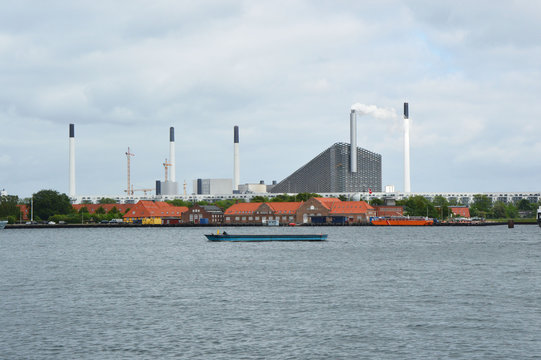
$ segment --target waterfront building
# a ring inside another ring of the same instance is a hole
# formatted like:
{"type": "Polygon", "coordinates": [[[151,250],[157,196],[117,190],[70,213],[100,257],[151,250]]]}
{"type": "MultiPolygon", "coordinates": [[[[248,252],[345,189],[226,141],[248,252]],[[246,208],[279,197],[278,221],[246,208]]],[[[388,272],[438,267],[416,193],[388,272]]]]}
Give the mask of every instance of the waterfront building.
{"type": "Polygon", "coordinates": [[[184,206],[177,207],[165,202],[145,201],[139,201],[137,204],[133,205],[123,217],[124,222],[131,223],[154,224],[171,224],[180,223],[182,214],[188,210],[188,208],[184,206]]]}
{"type": "Polygon", "coordinates": [[[195,204],[190,208],[182,214],[181,219],[183,224],[220,224],[223,222],[224,212],[218,207],[214,205],[201,205],[195,204]]]}
{"type": "Polygon", "coordinates": [[[297,223],[347,223],[351,224],[356,223],[368,223],[371,217],[376,216],[376,210],[366,202],[362,201],[342,201],[337,198],[320,198],[319,197],[309,199],[300,206],[297,212],[297,223]]]}

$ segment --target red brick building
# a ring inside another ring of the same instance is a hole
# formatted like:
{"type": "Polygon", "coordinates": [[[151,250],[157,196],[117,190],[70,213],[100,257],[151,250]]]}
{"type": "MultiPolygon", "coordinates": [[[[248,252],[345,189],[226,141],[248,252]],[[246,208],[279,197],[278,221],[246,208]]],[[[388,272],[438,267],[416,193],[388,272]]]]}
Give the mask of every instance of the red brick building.
{"type": "Polygon", "coordinates": [[[183,213],[181,218],[183,223],[188,224],[198,224],[202,223],[215,224],[222,224],[224,216],[224,212],[218,207],[214,205],[200,205],[196,204],[183,213]]]}
{"type": "MultiPolygon", "coordinates": [[[[255,220],[256,215],[255,214],[256,210],[263,204],[261,203],[238,203],[231,206],[225,211],[224,216],[224,224],[251,224],[260,223],[262,220],[255,220]]],[[[258,217],[262,216],[258,214],[258,217]]]]}
{"type": "Polygon", "coordinates": [[[376,216],[381,217],[391,217],[395,216],[402,217],[404,213],[404,211],[403,206],[399,206],[393,205],[395,206],[385,205],[376,205],[372,207],[374,207],[376,211],[376,216]]]}
{"type": "Polygon", "coordinates": [[[454,216],[465,217],[463,218],[468,218],[472,217],[470,215],[469,208],[464,206],[449,206],[449,210],[454,216]]]}

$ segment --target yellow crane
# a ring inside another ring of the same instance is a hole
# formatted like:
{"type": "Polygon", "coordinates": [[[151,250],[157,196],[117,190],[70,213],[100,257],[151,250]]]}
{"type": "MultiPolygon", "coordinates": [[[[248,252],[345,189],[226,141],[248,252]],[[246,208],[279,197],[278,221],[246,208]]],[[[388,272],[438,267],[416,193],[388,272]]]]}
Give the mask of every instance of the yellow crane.
{"type": "Polygon", "coordinates": [[[170,162],[169,164],[166,157],[164,164],[163,162],[163,165],[165,169],[165,182],[169,181],[168,180],[168,168],[173,165],[170,162]]]}

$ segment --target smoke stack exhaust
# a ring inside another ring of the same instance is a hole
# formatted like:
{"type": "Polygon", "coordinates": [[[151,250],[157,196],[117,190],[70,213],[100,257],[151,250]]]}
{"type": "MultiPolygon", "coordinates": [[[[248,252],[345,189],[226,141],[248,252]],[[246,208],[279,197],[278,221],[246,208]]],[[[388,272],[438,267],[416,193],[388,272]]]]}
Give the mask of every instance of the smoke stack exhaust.
{"type": "Polygon", "coordinates": [[[76,190],[75,185],[75,151],[74,128],[74,124],[69,124],[69,194],[70,198],[74,198],[76,190]]]}
{"type": "Polygon", "coordinates": [[[174,128],[175,127],[170,127],[170,144],[169,149],[170,169],[170,181],[175,183],[176,179],[176,170],[175,149],[174,128]]]}
{"type": "Polygon", "coordinates": [[[404,104],[404,193],[411,193],[410,170],[410,126],[409,111],[409,107],[407,101],[404,104]]]}
{"type": "Polygon", "coordinates": [[[234,126],[234,167],[233,186],[233,190],[238,190],[240,174],[239,161],[239,130],[238,126],[234,126]]]}
{"type": "Polygon", "coordinates": [[[352,109],[350,113],[350,172],[357,172],[357,126],[356,111],[352,109]]]}

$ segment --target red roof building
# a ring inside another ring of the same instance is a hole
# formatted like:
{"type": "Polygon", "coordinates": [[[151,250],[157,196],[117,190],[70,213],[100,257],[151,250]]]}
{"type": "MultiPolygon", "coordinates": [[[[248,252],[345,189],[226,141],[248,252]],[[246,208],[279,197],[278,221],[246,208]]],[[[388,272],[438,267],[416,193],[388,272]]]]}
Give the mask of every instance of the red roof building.
{"type": "Polygon", "coordinates": [[[234,204],[227,209],[224,214],[224,223],[227,224],[247,223],[251,223],[262,222],[259,220],[255,220],[256,216],[256,212],[263,203],[238,203],[234,204]]]}
{"type": "Polygon", "coordinates": [[[132,223],[141,221],[143,223],[156,224],[160,224],[164,222],[164,220],[178,219],[179,223],[182,213],[188,211],[188,208],[183,206],[177,207],[165,202],[160,202],[141,200],[137,204],[133,205],[127,213],[123,216],[124,222],[132,223]]]}
{"type": "Polygon", "coordinates": [[[86,208],[90,214],[94,214],[100,207],[104,209],[107,214],[110,211],[115,207],[120,213],[124,213],[129,209],[135,205],[133,204],[72,204],[72,208],[78,212],[83,208],[86,208]]]}

